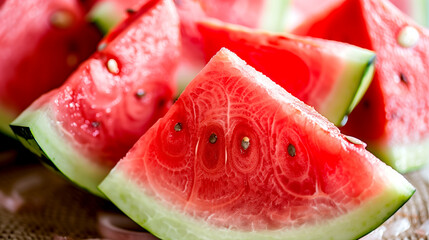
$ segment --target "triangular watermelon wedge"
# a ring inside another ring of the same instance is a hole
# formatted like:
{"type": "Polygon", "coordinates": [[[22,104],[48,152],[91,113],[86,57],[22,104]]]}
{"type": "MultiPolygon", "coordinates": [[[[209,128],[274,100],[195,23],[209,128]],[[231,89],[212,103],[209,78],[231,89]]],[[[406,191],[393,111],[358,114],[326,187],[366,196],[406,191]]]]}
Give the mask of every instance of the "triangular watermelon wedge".
{"type": "Polygon", "coordinates": [[[297,33],[351,43],[366,48],[374,50],[377,54],[376,71],[373,81],[361,102],[350,116],[344,130],[347,134],[355,136],[368,143],[368,149],[394,168],[401,172],[406,172],[419,168],[429,162],[429,97],[428,93],[429,85],[429,30],[418,25],[410,18],[398,10],[393,4],[386,0],[347,0],[323,19],[311,19],[294,31],[297,33]]]}
{"type": "Polygon", "coordinates": [[[109,174],[99,187],[104,194],[124,212],[139,224],[162,239],[342,239],[356,239],[380,225],[409,199],[415,190],[404,177],[366,151],[364,144],[344,135],[324,117],[248,65],[229,50],[222,49],[188,86],[166,115],[151,127],[109,174]]]}
{"type": "Polygon", "coordinates": [[[283,33],[275,33],[259,30],[255,30],[214,20],[199,22],[198,27],[201,33],[204,51],[207,61],[221,48],[225,47],[232,51],[254,68],[259,71],[284,88],[293,95],[313,107],[336,125],[341,125],[342,121],[353,109],[360,100],[370,84],[374,73],[375,52],[344,43],[283,33]]]}
{"type": "Polygon", "coordinates": [[[165,114],[171,104],[175,91],[174,74],[180,52],[180,33],[178,16],[172,0],[151,0],[103,39],[99,46],[99,51],[81,65],[69,78],[63,86],[42,96],[21,114],[11,125],[19,140],[26,146],[58,169],[73,182],[93,193],[101,195],[96,187],[115,164],[133,145],[138,139],[157,119],[165,114]]]}

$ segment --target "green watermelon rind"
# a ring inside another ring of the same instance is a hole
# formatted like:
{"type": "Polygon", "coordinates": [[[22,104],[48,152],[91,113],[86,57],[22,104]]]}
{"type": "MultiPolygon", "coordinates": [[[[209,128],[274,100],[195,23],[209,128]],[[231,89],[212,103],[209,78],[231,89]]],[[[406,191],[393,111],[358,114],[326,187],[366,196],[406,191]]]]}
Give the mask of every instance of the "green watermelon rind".
{"type": "Polygon", "coordinates": [[[261,15],[261,20],[259,28],[274,32],[283,32],[286,28],[286,20],[288,9],[290,5],[291,0],[271,0],[269,1],[265,1],[265,5],[261,15]]]}
{"type": "Polygon", "coordinates": [[[344,124],[343,120],[350,114],[362,98],[372,81],[375,71],[375,60],[376,56],[373,51],[355,47],[344,49],[343,53],[345,58],[346,65],[342,70],[342,76],[338,77],[343,81],[338,81],[324,105],[319,107],[318,111],[322,113],[326,117],[337,126],[340,126],[344,124]]]}
{"type": "Polygon", "coordinates": [[[410,172],[421,169],[423,167],[429,164],[429,137],[417,143],[408,144],[392,145],[385,145],[381,146],[380,144],[376,143],[368,143],[368,150],[370,151],[388,165],[397,171],[404,174],[410,172]]]}
{"type": "Polygon", "coordinates": [[[121,9],[117,7],[113,1],[109,1],[105,0],[107,1],[102,1],[97,3],[91,10],[87,15],[88,21],[94,23],[101,32],[105,35],[115,26],[121,21],[124,14],[121,9]]]}
{"type": "Polygon", "coordinates": [[[220,240],[235,239],[251,240],[255,239],[266,240],[288,239],[292,240],[305,239],[309,240],[324,239],[358,239],[375,229],[392,215],[413,195],[415,188],[405,180],[402,176],[390,169],[385,174],[385,189],[373,198],[367,200],[357,209],[336,219],[323,221],[319,226],[305,226],[295,229],[254,231],[247,232],[223,228],[217,228],[203,221],[199,221],[183,214],[151,196],[145,193],[143,188],[127,177],[126,173],[119,168],[115,167],[98,187],[115,205],[137,223],[161,239],[184,239],[188,240],[197,239],[205,240],[216,239],[220,240]]]}
{"type": "Polygon", "coordinates": [[[416,0],[412,1],[409,1],[409,4],[411,4],[411,17],[424,26],[428,27],[429,25],[429,4],[427,0],[416,0]]]}
{"type": "Polygon", "coordinates": [[[61,131],[56,127],[59,125],[54,123],[53,113],[49,107],[49,104],[48,104],[35,111],[31,107],[22,113],[18,118],[13,121],[10,125],[19,141],[28,149],[42,159],[48,165],[52,166],[54,169],[59,170],[70,180],[82,188],[94,194],[104,198],[104,195],[98,190],[97,186],[109,172],[110,168],[104,167],[96,164],[84,155],[69,142],[61,131]]]}

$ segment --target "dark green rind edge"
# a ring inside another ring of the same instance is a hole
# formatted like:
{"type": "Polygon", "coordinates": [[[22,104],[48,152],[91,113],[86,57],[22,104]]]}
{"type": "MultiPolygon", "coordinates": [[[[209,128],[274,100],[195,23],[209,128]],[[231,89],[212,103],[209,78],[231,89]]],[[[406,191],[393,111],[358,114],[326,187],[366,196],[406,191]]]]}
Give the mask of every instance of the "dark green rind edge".
{"type": "Polygon", "coordinates": [[[93,163],[85,156],[79,153],[80,150],[74,147],[72,143],[66,140],[64,136],[67,133],[61,133],[50,114],[49,108],[47,106],[37,110],[32,110],[31,107],[23,112],[20,116],[11,123],[10,126],[16,137],[22,144],[25,147],[35,154],[46,166],[59,172],[76,185],[85,190],[100,197],[106,198],[98,189],[97,186],[107,174],[110,169],[102,167],[93,163]]]}
{"type": "Polygon", "coordinates": [[[142,186],[139,186],[122,171],[119,163],[103,181],[99,187],[111,201],[133,220],[161,239],[189,240],[196,239],[206,240],[215,239],[219,240],[246,239],[274,240],[285,239],[293,240],[302,239],[312,240],[321,239],[357,239],[367,234],[375,229],[391,216],[409,200],[415,192],[415,188],[401,175],[388,167],[383,176],[385,189],[376,197],[370,199],[358,209],[337,219],[324,221],[319,226],[305,226],[294,229],[254,231],[247,232],[222,228],[217,228],[204,221],[199,221],[183,214],[164,203],[146,194],[142,186]]]}
{"type": "Polygon", "coordinates": [[[378,143],[368,142],[368,150],[379,158],[388,165],[397,171],[404,174],[410,172],[421,169],[429,164],[429,137],[419,142],[409,143],[401,143],[389,145],[385,145],[378,143]]]}
{"type": "Polygon", "coordinates": [[[32,133],[29,127],[13,125],[10,125],[10,126],[16,137],[22,145],[28,149],[33,153],[40,159],[43,164],[52,169],[55,171],[59,171],[59,169],[51,162],[46,154],[37,142],[32,133]]]}
{"type": "Polygon", "coordinates": [[[352,111],[357,105],[365,94],[371,83],[375,73],[375,67],[376,55],[374,54],[368,61],[366,66],[363,70],[362,76],[355,94],[345,115],[349,115],[352,111]]]}

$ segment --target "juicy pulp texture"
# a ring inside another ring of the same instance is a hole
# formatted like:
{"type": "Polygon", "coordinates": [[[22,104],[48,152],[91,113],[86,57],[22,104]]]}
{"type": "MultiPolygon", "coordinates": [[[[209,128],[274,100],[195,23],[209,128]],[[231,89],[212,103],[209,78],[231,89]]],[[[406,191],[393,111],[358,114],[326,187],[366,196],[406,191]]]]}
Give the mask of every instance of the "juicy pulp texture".
{"type": "Polygon", "coordinates": [[[259,30],[253,30],[235,25],[225,24],[213,20],[199,23],[198,27],[201,33],[204,51],[207,61],[221,48],[225,47],[232,51],[254,68],[260,71],[293,95],[314,108],[336,125],[340,125],[344,117],[350,113],[359,101],[371,82],[374,72],[374,65],[375,53],[371,51],[346,44],[327,40],[296,36],[289,34],[275,34],[259,30]]]}
{"type": "Polygon", "coordinates": [[[132,146],[143,133],[160,117],[166,112],[171,103],[175,86],[173,77],[180,50],[179,26],[178,17],[173,4],[170,0],[151,1],[110,33],[100,44],[99,51],[79,67],[63,86],[41,97],[12,123],[17,135],[21,135],[19,129],[28,126],[30,133],[46,156],[71,180],[95,193],[101,194],[95,189],[101,179],[91,175],[91,171],[79,170],[85,164],[98,166],[98,172],[106,174],[114,165],[132,146]],[[47,125],[53,125],[44,132],[40,129],[47,125]],[[69,145],[63,149],[51,146],[56,144],[60,146],[69,145]],[[73,175],[88,175],[79,178],[73,175]],[[39,139],[51,139],[41,141],[39,139]]]}
{"type": "Polygon", "coordinates": [[[348,0],[338,8],[331,12],[327,18],[308,22],[295,31],[302,34],[346,42],[373,50],[377,53],[376,70],[374,79],[362,101],[351,114],[344,130],[348,134],[358,137],[368,143],[368,147],[384,161],[399,171],[404,172],[419,168],[429,160],[427,147],[429,140],[429,112],[427,108],[429,104],[429,98],[427,94],[429,90],[429,85],[427,81],[429,60],[427,52],[429,48],[429,31],[419,26],[393,6],[390,2],[370,0],[348,0]],[[402,29],[406,26],[410,26],[418,31],[419,39],[414,46],[407,47],[401,46],[398,37],[402,29]],[[355,26],[352,30],[351,25],[355,26]]]}
{"type": "Polygon", "coordinates": [[[6,0],[0,6],[0,63],[0,131],[11,136],[13,135],[8,125],[14,118],[42,94],[62,84],[70,73],[77,68],[78,64],[95,51],[97,42],[101,39],[101,34],[85,20],[85,14],[78,0],[46,0],[20,1],[6,0]]]}
{"type": "Polygon", "coordinates": [[[246,0],[181,0],[175,2],[180,17],[183,48],[182,55],[182,60],[178,74],[178,80],[182,86],[186,86],[195,76],[204,65],[204,57],[202,53],[202,41],[200,33],[197,28],[197,22],[210,18],[217,19],[221,21],[248,27],[253,28],[261,28],[273,30],[282,31],[282,19],[284,15],[288,0],[254,0],[250,1],[246,0]]]}
{"type": "Polygon", "coordinates": [[[117,165],[100,185],[101,191],[121,209],[138,223],[162,239],[287,239],[347,239],[358,238],[378,226],[399,208],[412,195],[414,188],[399,174],[367,152],[364,145],[356,145],[349,142],[332,123],[249,66],[230,51],[222,49],[189,85],[165,116],[152,126],[117,165]]]}

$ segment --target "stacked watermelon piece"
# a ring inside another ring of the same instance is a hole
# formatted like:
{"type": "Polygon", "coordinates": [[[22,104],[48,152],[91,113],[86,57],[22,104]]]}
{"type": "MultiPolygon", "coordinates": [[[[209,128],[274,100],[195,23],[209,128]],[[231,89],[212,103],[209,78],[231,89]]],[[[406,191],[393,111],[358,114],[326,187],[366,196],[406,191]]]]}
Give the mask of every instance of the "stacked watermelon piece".
{"type": "MultiPolygon", "coordinates": [[[[349,120],[345,128],[349,127],[355,108],[366,91],[375,73],[375,84],[379,84],[376,54],[366,46],[357,46],[325,39],[254,29],[261,26],[262,9],[268,9],[268,1],[257,1],[251,6],[248,1],[198,1],[147,0],[138,2],[121,17],[120,24],[102,25],[108,13],[100,11],[91,18],[109,32],[98,44],[97,50],[71,74],[63,85],[39,97],[10,124],[19,141],[48,164],[62,172],[69,179],[90,192],[109,199],[140,225],[162,239],[356,239],[375,229],[403,205],[416,190],[405,178],[382,162],[365,149],[365,143],[353,137],[342,134],[337,127],[349,120]],[[195,65],[204,59],[208,63],[189,84],[177,100],[172,101],[177,92],[177,72],[182,60],[195,65]],[[246,22],[242,12],[234,17],[224,11],[226,6],[246,6],[254,21],[246,22]]],[[[376,6],[385,6],[375,0],[361,1],[376,6]]],[[[88,4],[98,6],[95,1],[88,4]]]]}
{"type": "Polygon", "coordinates": [[[429,70],[428,72],[429,57],[427,53],[429,36],[429,31],[406,16],[396,8],[389,1],[371,0],[347,0],[340,6],[327,13],[328,17],[322,19],[312,18],[295,30],[296,33],[346,42],[373,50],[377,53],[376,72],[374,80],[364,98],[353,113],[349,116],[349,120],[343,130],[347,133],[356,136],[368,143],[369,149],[384,161],[400,172],[406,172],[417,169],[428,163],[429,130],[427,105],[429,107],[429,99],[427,95],[429,70]],[[349,18],[353,19],[353,30],[343,23],[349,18]]]}

